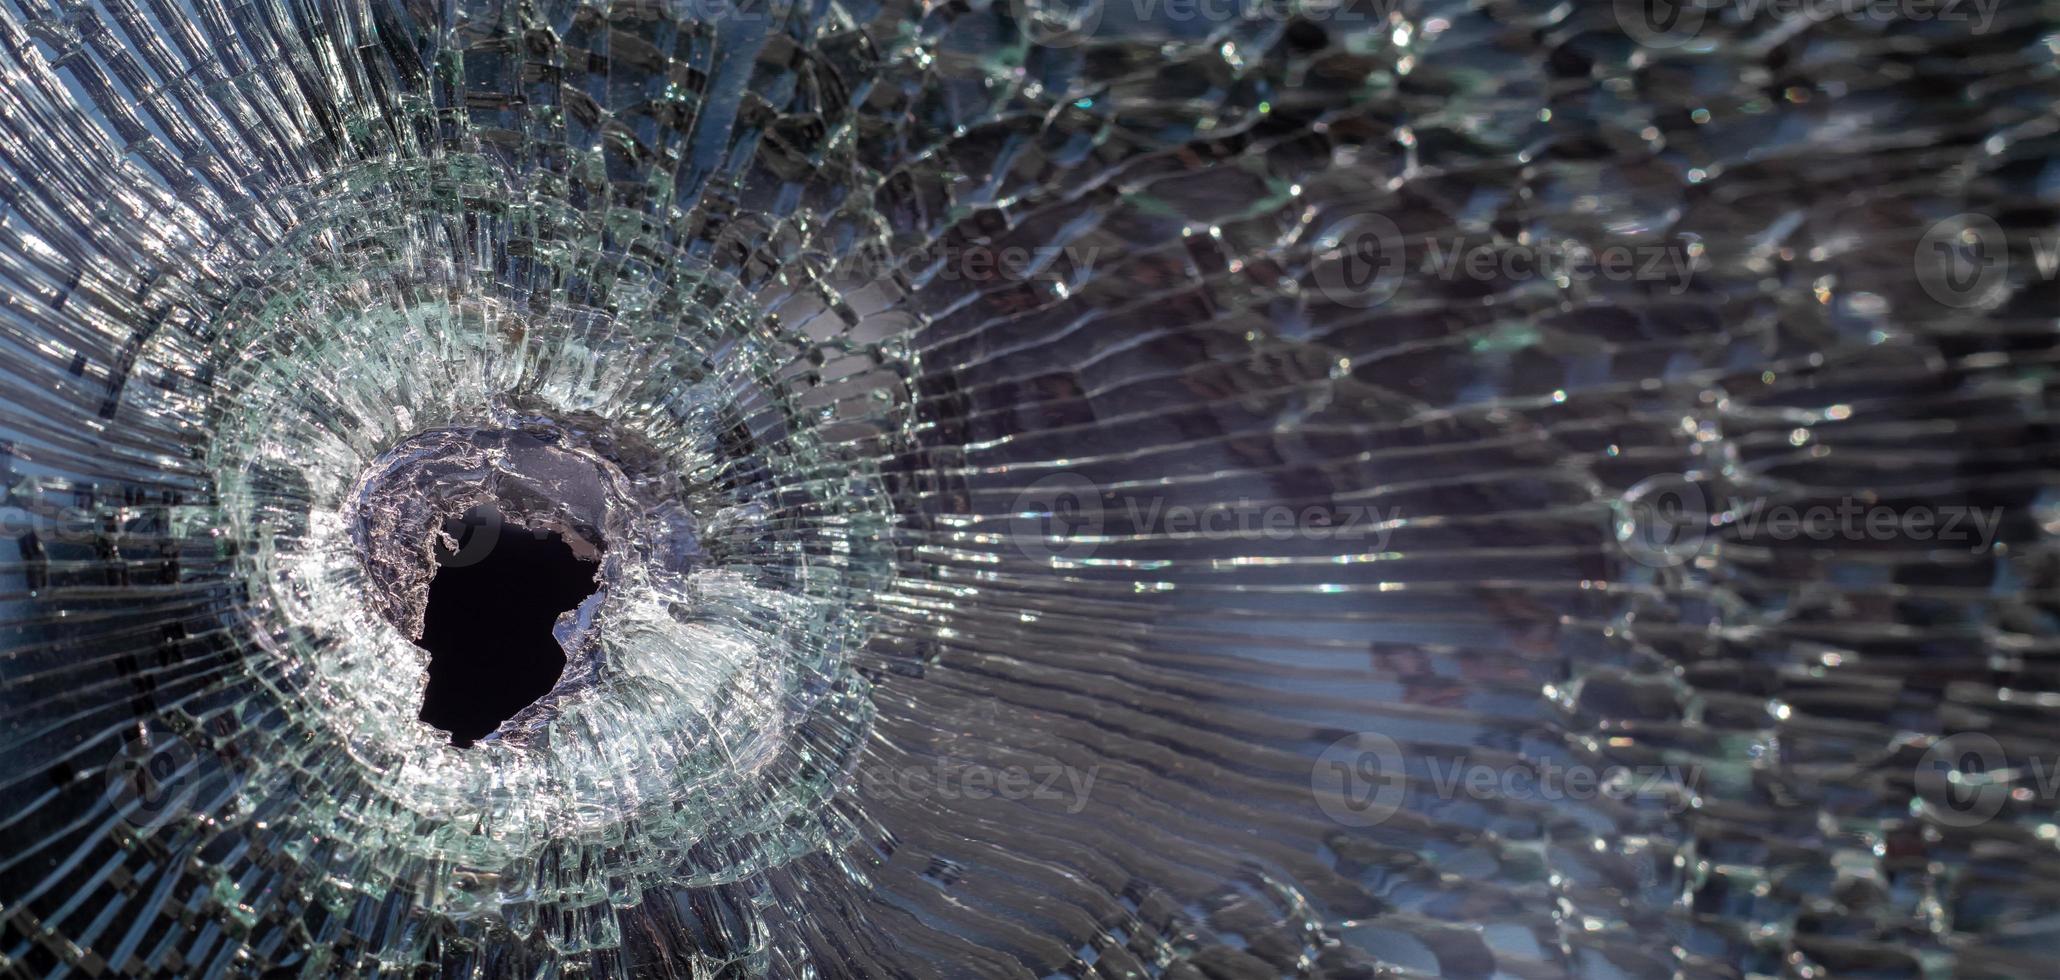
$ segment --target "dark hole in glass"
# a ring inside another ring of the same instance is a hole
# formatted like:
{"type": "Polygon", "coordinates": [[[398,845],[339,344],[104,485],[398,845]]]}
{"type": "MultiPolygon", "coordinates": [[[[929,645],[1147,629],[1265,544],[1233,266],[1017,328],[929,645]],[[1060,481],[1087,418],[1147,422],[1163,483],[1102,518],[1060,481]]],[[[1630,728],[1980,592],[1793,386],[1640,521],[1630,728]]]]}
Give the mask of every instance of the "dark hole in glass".
{"type": "Polygon", "coordinates": [[[556,618],[596,591],[596,563],[580,560],[560,535],[501,524],[497,510],[479,506],[444,528],[461,542],[456,554],[437,546],[438,569],[429,590],[423,635],[416,643],[433,655],[420,720],[451,733],[454,746],[467,747],[549,692],[561,675],[567,658],[552,632],[556,618]]]}

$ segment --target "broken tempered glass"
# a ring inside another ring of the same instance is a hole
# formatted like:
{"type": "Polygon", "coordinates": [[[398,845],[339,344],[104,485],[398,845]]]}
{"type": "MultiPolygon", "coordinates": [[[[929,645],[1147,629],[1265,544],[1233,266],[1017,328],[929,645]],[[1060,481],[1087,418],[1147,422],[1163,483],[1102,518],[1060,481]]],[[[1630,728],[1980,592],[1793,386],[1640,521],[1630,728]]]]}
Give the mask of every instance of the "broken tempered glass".
{"type": "Polygon", "coordinates": [[[8,0],[0,9],[0,528],[15,550],[0,565],[0,972],[28,976],[580,976],[1268,976],[2037,975],[2048,968],[2055,850],[2052,359],[2054,15],[2046,8],[1338,0],[1324,3],[868,2],[8,0]],[[534,699],[446,728],[432,720],[437,581],[498,556],[502,536],[567,550],[582,580],[518,610],[550,634],[534,699]]]}

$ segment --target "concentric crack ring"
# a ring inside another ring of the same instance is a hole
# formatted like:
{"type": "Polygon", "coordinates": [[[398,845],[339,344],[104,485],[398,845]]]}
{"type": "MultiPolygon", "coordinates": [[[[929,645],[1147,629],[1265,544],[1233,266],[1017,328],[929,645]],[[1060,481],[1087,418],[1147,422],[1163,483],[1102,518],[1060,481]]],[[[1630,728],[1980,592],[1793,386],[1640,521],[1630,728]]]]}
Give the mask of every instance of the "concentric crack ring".
{"type": "Polygon", "coordinates": [[[690,263],[654,263],[647,293],[577,308],[530,303],[537,282],[572,275],[586,255],[555,230],[476,180],[463,197],[477,239],[527,234],[523,264],[483,274],[461,241],[437,257],[409,250],[458,217],[433,205],[446,168],[384,174],[379,192],[416,203],[313,224],[267,262],[268,275],[304,283],[289,299],[256,291],[224,320],[216,364],[238,396],[218,406],[210,463],[233,538],[257,543],[238,562],[255,591],[245,627],[266,640],[256,673],[287,713],[278,734],[347,746],[349,766],[311,774],[298,794],[252,785],[253,806],[299,797],[279,818],[352,849],[361,864],[332,884],[401,880],[453,917],[497,912],[521,935],[538,907],[606,902],[622,881],[725,881],[820,847],[836,823],[824,805],[864,738],[871,707],[848,659],[869,633],[866,599],[892,571],[884,547],[885,497],[865,466],[818,439],[813,415],[785,401],[772,380],[791,360],[735,286],[690,263]],[[522,525],[589,529],[607,545],[599,592],[564,677],[551,693],[472,749],[460,752],[411,712],[421,701],[427,655],[409,642],[419,626],[432,533],[444,520],[484,501],[498,504],[522,525]],[[547,865],[586,846],[604,848],[608,874],[551,879],[547,865]],[[345,371],[366,401],[344,403],[306,377],[345,371]],[[692,848],[723,854],[721,862],[684,862],[692,848]]]}

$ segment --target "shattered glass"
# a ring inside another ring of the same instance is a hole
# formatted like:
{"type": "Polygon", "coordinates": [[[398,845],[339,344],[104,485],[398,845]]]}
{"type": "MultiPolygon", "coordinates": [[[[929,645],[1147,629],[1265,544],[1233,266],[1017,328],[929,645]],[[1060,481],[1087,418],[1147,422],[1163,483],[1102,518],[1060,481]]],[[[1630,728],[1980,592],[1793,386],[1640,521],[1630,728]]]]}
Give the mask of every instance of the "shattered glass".
{"type": "Polygon", "coordinates": [[[1797,15],[1790,7],[1522,0],[634,0],[429,3],[425,0],[7,0],[0,8],[0,759],[0,971],[19,976],[1642,977],[2039,976],[2057,948],[2055,743],[2054,255],[2060,188],[2060,19],[2051,4],[1977,5],[1984,18],[1797,15]],[[420,718],[430,655],[417,644],[437,569],[479,547],[446,529],[486,506],[506,533],[554,533],[596,568],[596,592],[555,621],[567,666],[550,692],[468,748],[420,718]],[[1776,533],[1767,504],[1898,521],[1880,534],[1776,533]],[[1970,546],[1908,516],[1974,515],[1970,546]]]}

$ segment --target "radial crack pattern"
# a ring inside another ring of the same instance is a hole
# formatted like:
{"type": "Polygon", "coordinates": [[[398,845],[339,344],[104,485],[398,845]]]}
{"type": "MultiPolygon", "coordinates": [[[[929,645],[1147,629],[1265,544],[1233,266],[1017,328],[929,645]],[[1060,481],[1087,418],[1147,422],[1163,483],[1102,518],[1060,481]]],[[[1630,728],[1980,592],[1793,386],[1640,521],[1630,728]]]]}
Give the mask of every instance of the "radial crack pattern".
{"type": "Polygon", "coordinates": [[[1427,0],[1225,5],[1052,0],[916,2],[6,0],[0,11],[0,530],[16,548],[0,565],[0,971],[26,976],[454,976],[1275,977],[2024,976],[2050,972],[2055,825],[2054,444],[2055,15],[2028,3],[1963,20],[1686,5],[1658,25],[1635,3],[1427,0]],[[428,692],[437,549],[444,521],[488,505],[509,534],[546,530],[592,567],[594,595],[548,611],[563,676],[469,749],[414,714],[428,692]]]}

